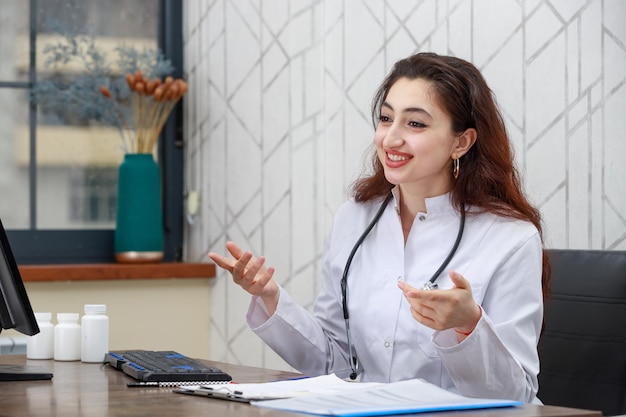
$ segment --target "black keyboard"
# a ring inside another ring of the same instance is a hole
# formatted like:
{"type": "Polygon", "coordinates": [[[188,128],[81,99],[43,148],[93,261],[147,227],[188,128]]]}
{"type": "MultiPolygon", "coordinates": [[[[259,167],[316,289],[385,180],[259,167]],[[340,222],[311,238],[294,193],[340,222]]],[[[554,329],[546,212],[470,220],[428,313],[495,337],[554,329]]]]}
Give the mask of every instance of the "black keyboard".
{"type": "Polygon", "coordinates": [[[172,383],[187,383],[228,382],[232,380],[231,376],[217,368],[193,359],[174,351],[163,351],[131,350],[120,352],[111,352],[107,353],[105,361],[115,368],[123,372],[138,381],[143,382],[172,383]]]}

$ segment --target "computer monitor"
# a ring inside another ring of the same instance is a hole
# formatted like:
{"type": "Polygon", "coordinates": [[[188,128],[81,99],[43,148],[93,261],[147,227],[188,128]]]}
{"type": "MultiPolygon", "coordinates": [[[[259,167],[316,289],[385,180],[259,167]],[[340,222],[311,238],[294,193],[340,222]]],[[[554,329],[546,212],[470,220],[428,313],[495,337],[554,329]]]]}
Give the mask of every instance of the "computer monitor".
{"type": "MultiPolygon", "coordinates": [[[[0,333],[4,329],[14,329],[23,334],[31,336],[40,332],[16,262],[4,228],[0,220],[0,333]]],[[[2,363],[2,355],[0,355],[0,381],[36,380],[52,378],[52,374],[35,366],[27,365],[20,366],[2,363]]]]}

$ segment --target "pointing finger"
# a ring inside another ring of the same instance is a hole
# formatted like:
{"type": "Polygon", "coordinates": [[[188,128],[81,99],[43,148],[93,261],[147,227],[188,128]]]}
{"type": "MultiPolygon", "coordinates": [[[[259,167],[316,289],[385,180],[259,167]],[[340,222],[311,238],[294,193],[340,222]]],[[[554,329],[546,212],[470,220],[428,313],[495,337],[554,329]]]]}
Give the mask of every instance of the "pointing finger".
{"type": "Polygon", "coordinates": [[[232,269],[234,264],[234,260],[227,258],[216,253],[210,252],[208,255],[210,259],[214,261],[218,266],[232,273],[232,269]]]}
{"type": "Polygon", "coordinates": [[[238,259],[243,255],[244,251],[235,243],[231,241],[230,241],[226,243],[226,247],[230,254],[236,259],[238,259]]]}

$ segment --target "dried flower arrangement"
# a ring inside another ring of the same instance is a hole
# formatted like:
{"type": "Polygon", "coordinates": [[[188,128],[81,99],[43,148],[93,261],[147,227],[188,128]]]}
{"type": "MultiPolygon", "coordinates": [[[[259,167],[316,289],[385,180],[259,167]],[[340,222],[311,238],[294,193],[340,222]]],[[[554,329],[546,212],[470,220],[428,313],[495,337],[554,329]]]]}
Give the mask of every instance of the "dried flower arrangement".
{"type": "MultiPolygon", "coordinates": [[[[188,90],[188,84],[182,79],[174,79],[170,76],[166,77],[163,83],[160,78],[148,79],[140,70],[136,70],[134,74],[130,73],[126,74],[126,81],[131,92],[131,101],[134,123],[131,138],[125,138],[125,142],[130,142],[134,153],[152,153],[154,149],[161,131],[170,113],[175,105],[188,90]]],[[[99,90],[104,97],[111,99],[111,91],[106,86],[102,85],[99,90]]]]}
{"type": "Polygon", "coordinates": [[[170,75],[173,71],[172,65],[159,50],[151,49],[138,50],[138,48],[121,45],[113,49],[117,55],[116,60],[108,60],[105,53],[96,45],[96,38],[92,35],[79,35],[69,32],[59,32],[62,36],[62,40],[54,44],[46,45],[43,51],[47,58],[45,66],[53,71],[70,63],[77,64],[82,70],[77,76],[69,79],[61,77],[50,78],[39,81],[33,86],[31,98],[45,109],[61,109],[71,113],[73,117],[105,125],[116,126],[122,139],[122,146],[125,153],[152,153],[164,124],[173,107],[187,90],[187,85],[182,79],[174,80],[170,75]]]}

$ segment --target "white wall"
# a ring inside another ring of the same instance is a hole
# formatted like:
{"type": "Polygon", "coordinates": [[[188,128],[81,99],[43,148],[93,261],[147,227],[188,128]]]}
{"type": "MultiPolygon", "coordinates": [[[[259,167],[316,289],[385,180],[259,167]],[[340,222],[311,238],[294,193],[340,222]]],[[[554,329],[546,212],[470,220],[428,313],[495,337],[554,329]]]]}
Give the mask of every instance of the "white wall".
{"type": "MultiPolygon", "coordinates": [[[[621,162],[625,154],[626,109],[626,2],[618,0],[419,0],[185,0],[185,72],[192,90],[186,97],[187,189],[201,192],[201,209],[187,227],[186,255],[190,261],[204,260],[208,250],[224,252],[225,241],[233,240],[267,258],[277,269],[276,278],[304,305],[310,308],[317,290],[318,263],[329,222],[362,166],[364,154],[374,135],[368,115],[372,94],[395,61],[417,51],[431,51],[467,58],[479,67],[496,94],[516,149],[517,160],[527,191],[544,216],[548,247],[626,250],[626,164],[621,162]]],[[[211,359],[286,369],[285,365],[246,328],[245,317],[249,297],[220,273],[211,290],[211,359]]]]}

